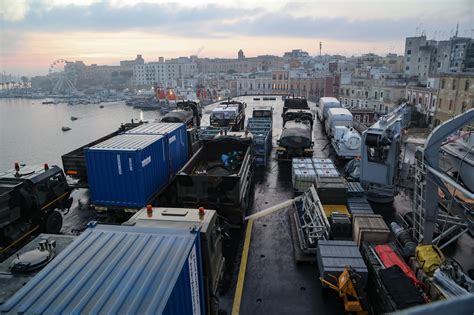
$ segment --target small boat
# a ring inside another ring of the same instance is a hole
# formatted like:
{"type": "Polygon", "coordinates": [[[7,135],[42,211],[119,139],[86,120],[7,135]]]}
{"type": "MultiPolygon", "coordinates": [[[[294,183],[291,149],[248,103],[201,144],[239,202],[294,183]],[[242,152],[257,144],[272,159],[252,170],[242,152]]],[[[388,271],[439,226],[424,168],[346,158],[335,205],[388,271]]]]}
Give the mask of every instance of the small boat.
{"type": "Polygon", "coordinates": [[[102,105],[100,105],[100,108],[104,108],[104,106],[102,105]]]}
{"type": "Polygon", "coordinates": [[[72,120],[70,121],[74,121],[78,119],[77,117],[73,116],[72,115],[70,119],[72,120]]]}
{"type": "Polygon", "coordinates": [[[64,126],[60,129],[63,131],[67,131],[71,130],[71,128],[66,126],[64,126]]]}

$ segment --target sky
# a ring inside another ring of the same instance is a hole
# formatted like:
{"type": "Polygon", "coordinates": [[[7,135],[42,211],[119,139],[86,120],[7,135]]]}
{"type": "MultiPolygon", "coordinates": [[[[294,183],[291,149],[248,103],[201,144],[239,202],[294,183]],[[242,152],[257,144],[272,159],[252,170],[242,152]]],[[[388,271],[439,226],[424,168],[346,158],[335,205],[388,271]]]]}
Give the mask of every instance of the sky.
{"type": "Polygon", "coordinates": [[[277,0],[267,1],[187,0],[172,2],[167,1],[101,0],[0,0],[0,71],[20,75],[46,75],[50,66],[55,59],[64,59],[70,61],[81,60],[88,63],[117,65],[120,60],[134,59],[137,54],[142,54],[146,62],[155,61],[161,56],[166,58],[195,55],[199,51],[199,57],[215,57],[236,58],[238,49],[242,49],[247,57],[265,54],[281,55],[292,49],[302,49],[313,55],[319,54],[319,42],[323,43],[322,52],[327,54],[358,55],[370,52],[384,55],[389,52],[403,54],[405,37],[421,35],[423,31],[428,37],[440,40],[452,36],[459,22],[459,36],[474,37],[474,0],[327,0],[297,1],[277,0]]]}

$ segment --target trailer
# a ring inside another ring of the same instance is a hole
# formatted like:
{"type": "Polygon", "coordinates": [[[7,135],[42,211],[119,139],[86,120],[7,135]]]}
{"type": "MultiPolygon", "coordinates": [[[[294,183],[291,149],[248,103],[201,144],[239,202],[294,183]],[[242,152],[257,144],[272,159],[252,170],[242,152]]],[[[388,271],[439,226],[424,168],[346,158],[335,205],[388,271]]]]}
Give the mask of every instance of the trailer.
{"type": "Polygon", "coordinates": [[[179,207],[203,207],[217,210],[219,214],[234,224],[243,224],[245,213],[250,203],[250,195],[253,173],[253,141],[251,137],[246,137],[244,132],[236,132],[227,136],[221,135],[214,139],[203,142],[202,146],[198,151],[187,163],[176,176],[177,201],[179,207]],[[241,138],[236,136],[241,133],[241,138]]]}

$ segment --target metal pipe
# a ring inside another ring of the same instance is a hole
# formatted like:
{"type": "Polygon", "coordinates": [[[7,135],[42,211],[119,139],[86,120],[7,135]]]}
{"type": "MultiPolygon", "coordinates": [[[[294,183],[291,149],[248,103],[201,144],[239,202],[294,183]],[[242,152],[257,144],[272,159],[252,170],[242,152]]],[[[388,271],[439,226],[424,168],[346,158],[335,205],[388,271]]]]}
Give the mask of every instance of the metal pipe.
{"type": "Polygon", "coordinates": [[[440,245],[440,249],[442,249],[449,245],[451,243],[456,240],[461,236],[467,232],[468,232],[468,230],[470,229],[466,228],[450,240],[441,246],[440,245]]]}
{"type": "Polygon", "coordinates": [[[452,179],[452,178],[447,175],[442,173],[428,165],[425,165],[426,169],[433,174],[439,178],[447,182],[467,197],[471,199],[474,199],[474,193],[471,192],[452,179]]]}

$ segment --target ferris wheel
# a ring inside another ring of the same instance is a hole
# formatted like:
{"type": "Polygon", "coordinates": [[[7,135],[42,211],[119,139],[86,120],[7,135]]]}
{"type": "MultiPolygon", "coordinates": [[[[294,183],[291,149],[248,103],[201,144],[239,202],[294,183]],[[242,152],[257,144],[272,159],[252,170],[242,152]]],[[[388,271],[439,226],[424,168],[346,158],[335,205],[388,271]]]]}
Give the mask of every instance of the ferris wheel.
{"type": "Polygon", "coordinates": [[[74,64],[69,62],[64,59],[58,59],[53,61],[49,68],[49,74],[55,81],[53,88],[53,93],[60,93],[71,92],[76,90],[75,84],[77,80],[77,75],[74,64]]]}

